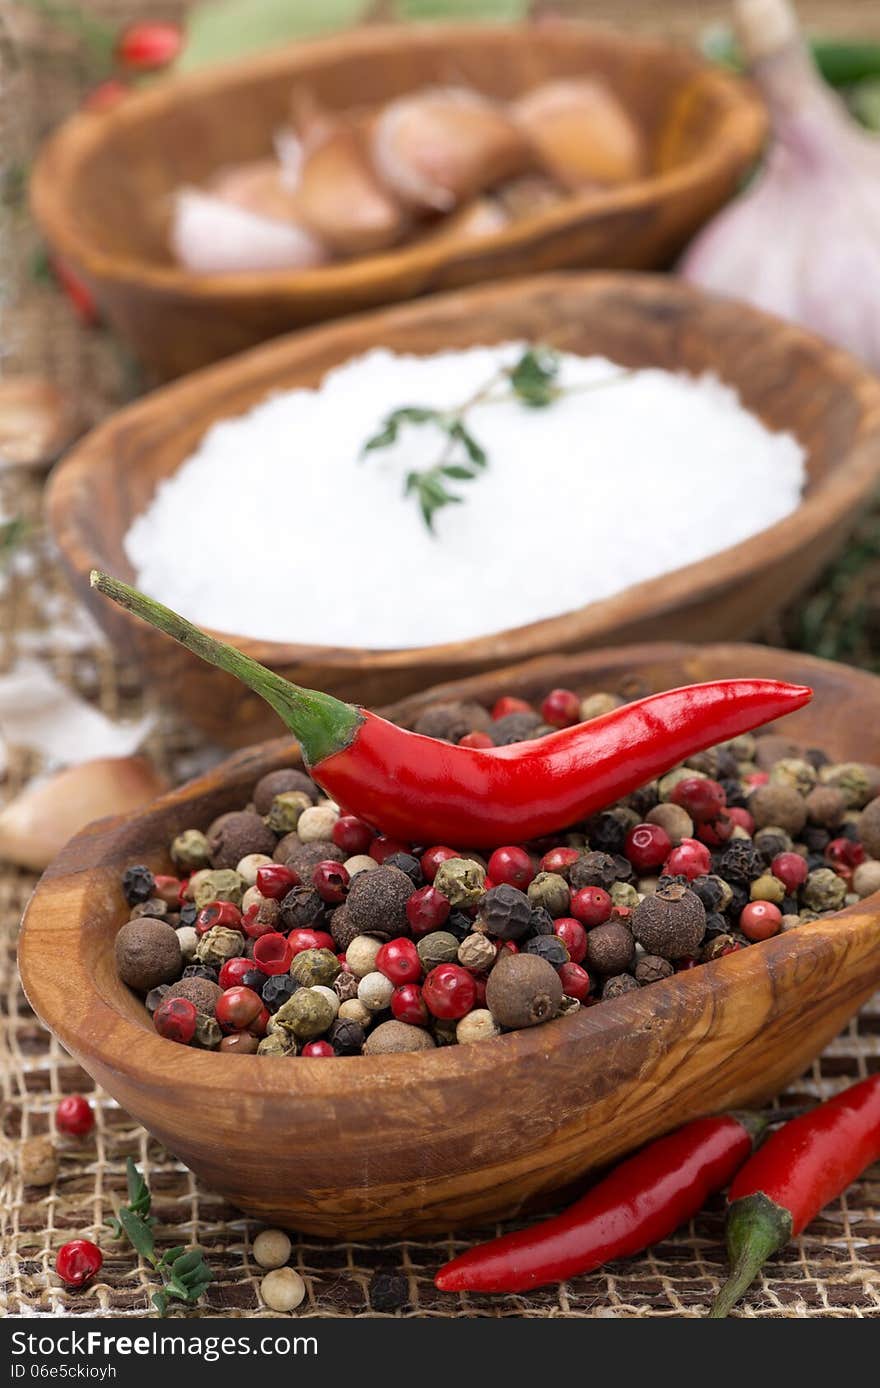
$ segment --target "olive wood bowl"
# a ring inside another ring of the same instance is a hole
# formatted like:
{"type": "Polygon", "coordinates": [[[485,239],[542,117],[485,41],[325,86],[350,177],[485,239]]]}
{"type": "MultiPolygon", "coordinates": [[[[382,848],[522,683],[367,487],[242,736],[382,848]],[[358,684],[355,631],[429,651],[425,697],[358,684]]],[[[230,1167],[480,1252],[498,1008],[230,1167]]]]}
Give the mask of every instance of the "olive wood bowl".
{"type": "Polygon", "coordinates": [[[176,376],[287,330],[434,291],[567,266],[651,268],[667,264],[705,220],[729,198],[759,153],[766,128],[763,107],[750,87],[686,49],[631,34],[606,33],[581,24],[477,25],[468,23],[361,29],[158,83],[105,112],[76,114],[44,145],[31,183],[33,211],[51,247],[90,287],[109,320],[160,377],[176,376]],[[174,264],[166,245],[171,192],[181,184],[201,184],[220,167],[266,155],[275,129],[288,120],[293,88],[304,88],[329,110],[376,105],[426,84],[461,82],[498,98],[511,98],[547,79],[586,73],[601,75],[627,106],[644,134],[650,171],[638,181],[605,191],[579,194],[487,238],[428,236],[377,255],[310,270],[199,276],[174,264]]]}
{"type": "MultiPolygon", "coordinates": [[[[127,914],[119,886],[123,866],[140,861],[167,872],[166,846],[174,834],[243,804],[256,778],[297,758],[295,746],[280,740],[247,750],[139,814],[94,825],[76,837],[45,874],[26,913],[20,944],[21,979],[33,1008],[91,1075],[174,1154],[237,1206],[263,1220],[341,1239],[434,1232],[515,1214],[528,1204],[694,1116],[766,1101],[805,1069],[880,983],[880,894],[838,914],[575,1015],[487,1042],[414,1054],[305,1061],[182,1050],[154,1034],[143,1005],[116,977],[112,943],[127,914]]],[[[815,702],[779,726],[839,758],[880,761],[880,678],[792,653],[737,645],[669,645],[638,646],[562,659],[549,658],[445,687],[442,694],[492,701],[501,691],[533,697],[558,684],[584,691],[616,688],[630,695],[715,677],[768,676],[814,685],[815,702]]],[[[403,722],[413,717],[432,695],[426,693],[398,710],[403,722]]]]}
{"type": "MultiPolygon", "coordinates": [[[[803,331],[728,300],[713,298],[674,279],[617,273],[564,273],[437,297],[290,336],[163,389],[116,414],[77,446],[55,472],[47,498],[50,524],[65,566],[81,595],[115,642],[128,646],[167,701],[223,744],[244,745],[272,734],[273,716],[258,699],[90,590],[88,573],[96,566],[131,581],[123,538],[162,480],[173,473],[216,419],[239,414],[279,388],[316,385],[329,368],[378,344],[405,352],[425,353],[517,338],[542,340],[583,353],[601,353],[628,366],[654,365],[697,374],[714,370],[771,429],[795,432],[808,453],[808,483],[802,503],[788,518],[732,548],[558,617],[456,643],[389,651],[296,644],[296,603],[291,604],[290,645],[227,635],[236,646],[297,682],[375,707],[441,681],[546,653],[638,640],[675,639],[736,639],[750,634],[812,579],[838,547],[880,481],[880,384],[850,358],[803,331]]],[[[760,508],[760,497],[743,493],[742,506],[760,508]]]]}

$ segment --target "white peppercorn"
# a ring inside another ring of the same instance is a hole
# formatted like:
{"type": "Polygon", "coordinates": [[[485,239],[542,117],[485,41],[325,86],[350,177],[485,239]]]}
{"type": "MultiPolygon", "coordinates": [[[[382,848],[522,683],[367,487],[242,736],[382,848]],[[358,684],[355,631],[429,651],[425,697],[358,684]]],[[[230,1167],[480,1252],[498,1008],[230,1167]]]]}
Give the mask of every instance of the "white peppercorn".
{"type": "Polygon", "coordinates": [[[459,1044],[466,1044],[491,1039],[500,1034],[500,1028],[495,1022],[491,1012],[487,1009],[479,1008],[472,1011],[459,1020],[456,1026],[456,1039],[459,1044]]]}
{"type": "Polygon", "coordinates": [[[303,1279],[293,1268],[281,1267],[268,1272],[260,1283],[260,1296],[266,1307],[274,1311],[285,1313],[295,1310],[305,1298],[306,1288],[303,1279]]]}
{"type": "Polygon", "coordinates": [[[381,942],[373,937],[365,935],[358,935],[352,939],[346,950],[346,964],[348,969],[355,978],[362,979],[374,970],[376,958],[381,947],[381,942]]]}
{"type": "Polygon", "coordinates": [[[332,809],[328,806],[311,806],[303,811],[296,826],[298,836],[301,842],[308,843],[320,840],[331,839],[333,829],[339,817],[338,811],[332,809]]]}
{"type": "Polygon", "coordinates": [[[291,1240],[283,1230],[277,1229],[264,1229],[256,1237],[253,1244],[253,1254],[255,1262],[261,1267],[268,1269],[277,1269],[282,1267],[286,1264],[291,1252],[291,1240]]]}
{"type": "Polygon", "coordinates": [[[323,985],[316,984],[312,986],[312,991],[317,993],[326,998],[333,1009],[334,1015],[334,1020],[338,1013],[340,1005],[340,998],[333,988],[323,985]]]}
{"type": "Polygon", "coordinates": [[[256,887],[257,873],[260,868],[271,864],[274,859],[263,853],[250,853],[241,859],[236,866],[236,871],[242,879],[246,887],[251,888],[256,887]]]}
{"type": "Polygon", "coordinates": [[[869,860],[860,864],[854,871],[852,883],[853,888],[859,898],[863,898],[875,892],[880,890],[880,861],[869,860]]]}
{"type": "Polygon", "coordinates": [[[496,955],[496,946],[487,936],[479,933],[473,933],[465,937],[459,946],[457,954],[458,961],[463,967],[478,972],[486,971],[494,962],[496,955]]]}
{"type": "Polygon", "coordinates": [[[370,1026],[373,1020],[373,1015],[357,997],[341,1001],[338,1011],[338,1017],[342,1020],[355,1022],[366,1028],[370,1026]]]}
{"type": "Polygon", "coordinates": [[[243,915],[253,906],[259,907],[266,899],[256,886],[249,886],[243,895],[240,908],[243,915]]]}
{"type": "Polygon", "coordinates": [[[366,854],[357,854],[345,860],[344,866],[349,875],[349,878],[354,878],[359,872],[375,870],[379,865],[376,860],[366,854]]]}
{"type": "Polygon", "coordinates": [[[394,989],[393,983],[381,973],[377,971],[372,971],[361,978],[358,988],[358,999],[369,1011],[374,1012],[382,1011],[389,1006],[394,989]]]}
{"type": "Polygon", "coordinates": [[[199,937],[194,927],[190,926],[180,926],[176,932],[183,962],[188,963],[195,958],[199,937]]]}

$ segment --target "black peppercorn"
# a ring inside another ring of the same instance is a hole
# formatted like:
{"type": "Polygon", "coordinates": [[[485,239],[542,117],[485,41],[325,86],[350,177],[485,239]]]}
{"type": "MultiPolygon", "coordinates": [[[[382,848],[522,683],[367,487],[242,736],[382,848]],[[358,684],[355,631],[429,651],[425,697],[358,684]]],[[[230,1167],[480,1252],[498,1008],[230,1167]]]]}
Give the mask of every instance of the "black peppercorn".
{"type": "Polygon", "coordinates": [[[532,927],[533,910],[526,894],[509,884],[502,883],[485,894],[480,907],[480,918],[487,932],[495,938],[517,940],[528,934],[532,927]]]}
{"type": "Polygon", "coordinates": [[[246,972],[241,979],[241,985],[248,988],[262,996],[262,990],[269,976],[258,969],[254,968],[246,972]]]}
{"type": "Polygon", "coordinates": [[[719,781],[725,793],[727,808],[745,808],[747,804],[747,798],[742,783],[737,779],[725,779],[719,781]]]}
{"type": "Polygon", "coordinates": [[[271,975],[263,986],[262,999],[270,1014],[276,1012],[300,986],[296,981],[287,974],[271,975]]]}
{"type": "Polygon", "coordinates": [[[639,991],[640,985],[633,976],[623,973],[607,978],[604,983],[601,996],[603,1001],[607,1001],[623,995],[628,992],[639,991]]]}
{"type": "Polygon", "coordinates": [[[613,811],[605,811],[590,819],[585,826],[586,837],[593,849],[612,855],[623,854],[628,827],[624,818],[613,811]]]}
{"type": "Polygon", "coordinates": [[[750,839],[733,839],[720,857],[719,874],[730,884],[747,884],[759,877],[764,870],[764,864],[750,839]]]}
{"type": "Polygon", "coordinates": [[[608,891],[618,879],[618,864],[614,857],[606,853],[589,851],[585,853],[572,864],[569,873],[569,879],[573,893],[587,886],[599,886],[608,891]]]}
{"type": "Polygon", "coordinates": [[[617,854],[612,856],[616,870],[616,882],[630,883],[635,875],[633,867],[629,860],[624,856],[617,854]]]}
{"type": "Polygon", "coordinates": [[[819,770],[830,763],[830,758],[823,750],[815,748],[808,748],[803,752],[804,759],[817,770],[819,770]]]}
{"type": "Polygon", "coordinates": [[[554,919],[544,907],[534,907],[532,911],[530,933],[535,936],[542,937],[553,935],[555,930],[554,919]]]}
{"type": "Polygon", "coordinates": [[[218,981],[218,970],[211,966],[198,963],[186,965],[181,976],[183,978],[202,978],[215,983],[218,981]]]}
{"type": "Polygon", "coordinates": [[[472,918],[463,912],[452,910],[444,925],[443,929],[460,941],[472,932],[474,925],[472,918]]]}
{"type": "Polygon", "coordinates": [[[771,827],[767,827],[756,832],[753,839],[755,849],[759,854],[764,864],[768,866],[777,855],[791,851],[792,845],[791,837],[782,830],[771,827]]]}
{"type": "Polygon", "coordinates": [[[543,958],[556,969],[569,962],[570,957],[564,942],[554,934],[547,934],[538,936],[529,940],[524,947],[525,952],[543,958]]]}
{"type": "Polygon", "coordinates": [[[198,913],[198,909],[194,902],[185,902],[180,908],[178,925],[182,927],[186,926],[190,927],[194,927],[198,913]]]}
{"type": "Polygon", "coordinates": [[[281,927],[285,933],[294,929],[313,927],[322,917],[324,906],[321,896],[309,885],[304,884],[293,887],[281,901],[279,914],[281,927]]]}
{"type": "Polygon", "coordinates": [[[424,879],[419,860],[412,855],[404,852],[400,852],[390,855],[385,861],[385,865],[397,868],[405,873],[417,888],[424,884],[424,879]]]}
{"type": "Polygon", "coordinates": [[[341,1055],[360,1054],[363,1048],[366,1034],[362,1025],[356,1021],[345,1019],[336,1019],[328,1030],[326,1038],[336,1054],[341,1055]]]}
{"type": "Polygon", "coordinates": [[[809,852],[823,853],[832,837],[826,829],[817,826],[807,825],[799,837],[801,842],[805,845],[809,852]]]}
{"type": "Polygon", "coordinates": [[[640,821],[644,821],[650,811],[659,804],[659,794],[656,782],[651,782],[629,795],[624,803],[631,807],[638,816],[640,821]]]}
{"type": "Polygon", "coordinates": [[[721,882],[715,876],[706,875],[695,878],[690,884],[690,889],[700,899],[708,913],[714,912],[718,910],[724,894],[721,882]]]}
{"type": "Polygon", "coordinates": [[[371,1278],[368,1290],[369,1302],[373,1310],[388,1312],[404,1308],[409,1302],[408,1282],[404,1276],[390,1271],[377,1270],[371,1278]]]}
{"type": "Polygon", "coordinates": [[[526,711],[509,714],[491,723],[487,730],[495,746],[504,746],[535,738],[543,722],[537,713],[526,711]]]}
{"type": "Polygon", "coordinates": [[[708,940],[716,936],[728,934],[729,928],[729,923],[724,915],[720,913],[707,913],[706,926],[706,930],[704,939],[708,940]]]}
{"type": "Polygon", "coordinates": [[[143,865],[135,865],[126,869],[123,874],[122,883],[123,892],[128,905],[132,907],[151,898],[155,888],[155,880],[153,874],[149,868],[143,865]]]}
{"type": "Polygon", "coordinates": [[[745,886],[738,882],[729,883],[732,895],[731,899],[723,913],[730,922],[737,923],[742,912],[751,900],[748,886],[745,886]]]}
{"type": "Polygon", "coordinates": [[[146,996],[145,1001],[145,1006],[148,1013],[152,1016],[170,989],[170,984],[161,984],[149,991],[146,996]]]}

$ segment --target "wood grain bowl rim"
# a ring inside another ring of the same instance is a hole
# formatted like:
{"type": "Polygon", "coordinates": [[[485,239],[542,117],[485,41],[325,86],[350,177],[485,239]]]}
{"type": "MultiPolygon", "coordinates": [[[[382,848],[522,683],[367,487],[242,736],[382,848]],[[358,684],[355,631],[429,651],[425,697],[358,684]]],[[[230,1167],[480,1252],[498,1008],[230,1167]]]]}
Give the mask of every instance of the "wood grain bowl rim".
{"type": "Polygon", "coordinates": [[[519,24],[435,24],[373,26],[286,46],[281,49],[156,82],[108,111],[78,111],[43,144],[31,172],[30,193],[34,215],[53,247],[89,275],[122,284],[209,301],[215,298],[291,297],[306,303],[359,287],[366,275],[380,281],[388,275],[423,274],[468,256],[475,247],[500,253],[526,248],[533,239],[570,228],[591,217],[632,214],[668,198],[683,197],[757,157],[768,126],[763,103],[748,83],[685,46],[649,36],[620,33],[576,21],[564,21],[562,27],[576,38],[615,42],[658,63],[673,56],[691,59],[695,80],[718,101],[719,116],[712,140],[681,165],[616,189],[568,196],[560,205],[544,209],[484,238],[426,239],[347,262],[301,271],[273,271],[199,275],[176,266],[106,252],[79,229],[72,213],[80,165],[103,142],[111,123],[133,123],[162,109],[171,87],[182,96],[224,85],[236,85],[289,70],[292,79],[322,55],[340,49],[378,61],[388,47],[406,44],[430,49],[438,39],[475,42],[516,34],[526,26],[519,24]]]}
{"type": "MultiPolygon", "coordinates": [[[[118,435],[149,424],[157,410],[167,407],[166,419],[196,411],[205,392],[222,401],[225,382],[269,376],[275,357],[284,356],[291,372],[329,340],[338,344],[340,361],[365,349],[364,330],[375,324],[374,338],[440,313],[469,323],[490,315],[493,302],[569,295],[573,288],[596,295],[620,293],[649,311],[652,304],[677,299],[683,305],[719,304],[766,327],[768,338],[800,345],[858,402],[861,412],[852,445],[842,458],[788,516],[735,545],[567,612],[461,641],[392,649],[276,642],[211,628],[212,633],[274,669],[311,660],[333,668],[361,660],[376,671],[454,664],[460,668],[483,663],[484,643],[501,643],[509,661],[586,642],[598,625],[605,634],[637,612],[644,621],[687,605],[696,593],[708,598],[772,561],[780,561],[800,551],[849,514],[854,506],[880,479],[880,381],[850,356],[812,333],[745,304],[715,296],[669,276],[627,271],[556,271],[540,275],[464,289],[384,309],[374,309],[279,337],[167,384],[118,411],[92,431],[61,460],[51,476],[46,495],[46,516],[64,565],[82,591],[88,592],[90,570],[108,567],[110,561],[91,544],[78,519],[83,497],[89,497],[97,474],[113,456],[118,435]]],[[[135,628],[143,625],[136,617],[113,613],[111,617],[135,628]]],[[[85,506],[90,515],[102,514],[101,506],[85,506]]]]}
{"type": "MultiPolygon", "coordinates": [[[[705,992],[707,978],[743,987],[758,968],[772,974],[794,958],[808,956],[813,939],[827,942],[828,920],[845,923],[880,913],[880,891],[839,912],[632,993],[533,1028],[507,1033],[487,1043],[387,1056],[328,1057],[322,1066],[271,1064],[278,1057],[230,1056],[188,1049],[179,1083],[203,1094],[226,1095],[241,1084],[260,1098],[279,1101],[304,1097],[343,1101],[353,1082],[380,1091],[392,1086],[396,1093],[470,1081],[497,1083],[502,1066],[537,1065],[551,1053],[655,1028],[659,1003],[705,992]]],[[[46,871],[25,910],[19,944],[19,970],[28,1003],[62,1043],[75,1054],[100,1064],[107,1073],[124,1076],[158,1092],[167,1086],[167,1062],[174,1059],[175,1042],[159,1037],[148,1024],[126,1016],[98,986],[81,957],[63,949],[47,956],[30,945],[45,904],[50,913],[56,891],[70,891],[77,938],[96,909],[89,896],[93,883],[111,868],[117,885],[119,862],[114,856],[134,824],[161,822],[169,806],[181,807],[231,775],[257,769],[268,759],[297,754],[296,744],[279,738],[236,753],[208,772],[153,802],[145,811],[101,821],[78,834],[46,871]],[[71,1003],[60,1016],[51,1001],[62,997],[71,1003]]],[[[619,647],[612,650],[616,665],[636,671],[640,664],[700,656],[711,660],[714,649],[741,650],[745,662],[756,647],[743,643],[719,647],[670,642],[619,647]]],[[[841,667],[797,652],[777,651],[780,678],[796,668],[799,681],[812,677],[821,689],[821,677],[841,667]]],[[[880,702],[880,677],[847,668],[848,685],[862,686],[872,702],[880,702]]],[[[581,678],[608,663],[608,649],[577,657],[581,678]]],[[[509,667],[511,677],[536,672],[547,661],[540,659],[509,667]]],[[[104,900],[104,909],[120,910],[119,886],[112,907],[104,900]]],[[[493,671],[490,678],[503,681],[506,670],[493,671]]]]}

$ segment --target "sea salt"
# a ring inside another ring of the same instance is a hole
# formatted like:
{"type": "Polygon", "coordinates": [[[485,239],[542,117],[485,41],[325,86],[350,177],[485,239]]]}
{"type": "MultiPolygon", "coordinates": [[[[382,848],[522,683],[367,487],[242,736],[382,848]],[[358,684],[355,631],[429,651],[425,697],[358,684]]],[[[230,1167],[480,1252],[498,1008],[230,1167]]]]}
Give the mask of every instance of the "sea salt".
{"type": "Polygon", "coordinates": [[[392,409],[409,404],[453,409],[523,351],[523,343],[419,357],[377,348],[327,373],[319,389],[275,393],[247,413],[212,425],[194,452],[161,487],[127,533],[125,548],[141,588],[199,623],[229,633],[278,641],[388,648],[418,646],[472,638],[559,614],[725,549],[784,518],[797,507],[805,479],[805,451],[791,434],[770,432],[714,374],[696,378],[652,368],[628,374],[607,359],[564,354],[559,379],[564,386],[604,383],[533,410],[516,401],[481,405],[468,414],[468,426],[490,458],[478,480],[453,484],[464,500],[437,513],[432,538],[403,482],[409,470],[434,464],[444,440],[434,426],[406,427],[394,447],[362,456],[362,446],[392,409]]]}

